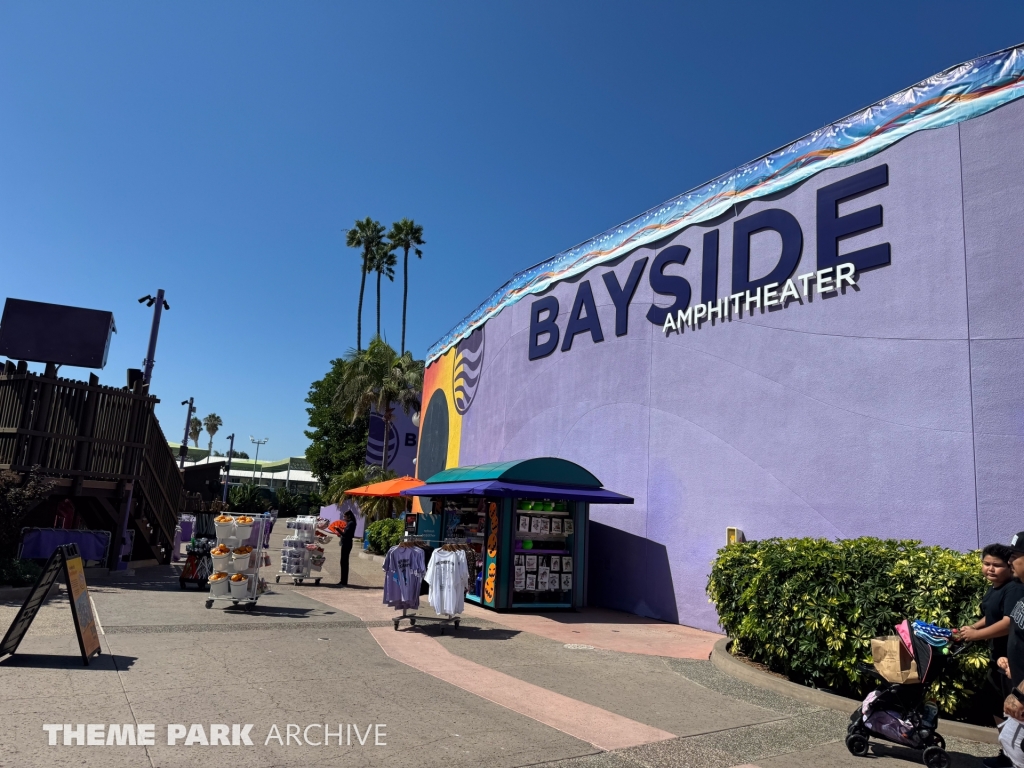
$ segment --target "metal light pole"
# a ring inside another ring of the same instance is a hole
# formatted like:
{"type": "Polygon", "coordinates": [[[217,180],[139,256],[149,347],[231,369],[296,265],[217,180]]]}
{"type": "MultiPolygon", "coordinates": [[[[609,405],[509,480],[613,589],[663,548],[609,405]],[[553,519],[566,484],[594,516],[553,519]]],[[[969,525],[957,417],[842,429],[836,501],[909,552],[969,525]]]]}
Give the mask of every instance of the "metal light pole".
{"type": "Polygon", "coordinates": [[[268,442],[269,438],[264,438],[260,440],[256,439],[250,434],[250,441],[256,445],[256,451],[252,475],[252,481],[254,485],[255,479],[256,467],[258,463],[258,457],[259,447],[264,444],[268,442]]]}
{"type": "Polygon", "coordinates": [[[233,453],[233,445],[235,436],[233,432],[228,438],[230,444],[227,456],[226,476],[223,488],[222,499],[222,503],[227,503],[228,495],[228,487],[230,479],[230,472],[233,453]]]}
{"type": "MultiPolygon", "coordinates": [[[[182,444],[179,451],[180,461],[180,469],[184,469],[185,458],[188,452],[187,450],[191,420],[196,410],[193,403],[194,399],[190,397],[188,401],[182,401],[182,405],[188,405],[187,415],[185,422],[185,430],[182,444]]],[[[151,345],[155,343],[151,341],[151,345]]]]}
{"type": "Polygon", "coordinates": [[[156,296],[147,295],[139,299],[139,303],[145,302],[148,307],[155,305],[147,354],[144,364],[143,381],[146,386],[150,384],[154,362],[161,315],[164,309],[170,310],[169,304],[164,299],[164,289],[158,289],[156,296]]]}

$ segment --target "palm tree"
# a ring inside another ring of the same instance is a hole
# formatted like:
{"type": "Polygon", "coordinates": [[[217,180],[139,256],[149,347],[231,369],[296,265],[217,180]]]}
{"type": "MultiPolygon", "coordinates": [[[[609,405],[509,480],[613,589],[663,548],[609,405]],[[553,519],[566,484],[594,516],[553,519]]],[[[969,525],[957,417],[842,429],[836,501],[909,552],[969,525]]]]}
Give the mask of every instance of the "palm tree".
{"type": "Polygon", "coordinates": [[[403,294],[402,317],[401,346],[400,353],[405,353],[406,312],[408,288],[408,258],[410,250],[413,250],[417,258],[422,258],[422,252],[417,246],[424,245],[422,226],[416,224],[413,220],[402,218],[399,222],[394,222],[387,236],[394,248],[402,248],[404,253],[403,268],[403,294]]]}
{"type": "Polygon", "coordinates": [[[376,297],[377,301],[376,326],[376,336],[380,338],[381,288],[381,278],[385,275],[389,280],[394,281],[394,267],[397,261],[394,251],[394,246],[385,240],[381,240],[374,249],[371,255],[370,271],[376,272],[376,297]]]}
{"type": "Polygon", "coordinates": [[[423,361],[415,361],[409,352],[399,355],[378,336],[374,336],[366,351],[350,350],[346,358],[344,377],[335,395],[335,403],[354,421],[374,409],[384,419],[384,439],[382,469],[387,471],[389,431],[396,407],[401,407],[406,414],[420,408],[420,392],[422,388],[424,365],[423,361]]]}
{"type": "Polygon", "coordinates": [[[211,457],[213,452],[212,445],[214,436],[223,423],[221,417],[214,413],[212,413],[203,418],[203,425],[210,436],[209,445],[209,454],[211,457]]]}
{"type": "Polygon", "coordinates": [[[365,285],[365,278],[369,271],[373,253],[377,246],[383,238],[385,228],[378,222],[367,217],[363,220],[357,220],[352,228],[347,230],[346,241],[347,247],[362,248],[361,261],[361,281],[357,315],[357,350],[362,350],[361,343],[361,314],[363,302],[365,285]]]}
{"type": "Polygon", "coordinates": [[[196,417],[192,417],[190,421],[189,430],[189,435],[193,443],[198,447],[198,440],[202,430],[202,423],[200,419],[196,417]]]}
{"type": "Polygon", "coordinates": [[[356,501],[359,511],[367,523],[392,517],[396,511],[403,506],[404,501],[386,497],[355,497],[345,495],[345,491],[364,485],[381,482],[397,478],[396,473],[377,466],[361,466],[332,476],[324,495],[324,502],[340,506],[347,501],[356,501]]]}

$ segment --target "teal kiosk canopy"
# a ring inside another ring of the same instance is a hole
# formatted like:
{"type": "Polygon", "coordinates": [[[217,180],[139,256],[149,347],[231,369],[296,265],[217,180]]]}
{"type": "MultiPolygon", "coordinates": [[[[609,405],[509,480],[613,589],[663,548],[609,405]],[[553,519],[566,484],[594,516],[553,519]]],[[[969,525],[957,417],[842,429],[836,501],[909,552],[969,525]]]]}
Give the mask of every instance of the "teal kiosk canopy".
{"type": "Polygon", "coordinates": [[[576,609],[586,606],[587,536],[590,503],[621,504],[632,503],[632,498],[604,489],[599,479],[582,466],[560,458],[544,457],[447,469],[430,477],[423,486],[402,492],[406,496],[418,496],[429,513],[419,516],[418,532],[433,546],[449,543],[465,545],[474,555],[476,574],[466,600],[497,610],[576,609]]]}

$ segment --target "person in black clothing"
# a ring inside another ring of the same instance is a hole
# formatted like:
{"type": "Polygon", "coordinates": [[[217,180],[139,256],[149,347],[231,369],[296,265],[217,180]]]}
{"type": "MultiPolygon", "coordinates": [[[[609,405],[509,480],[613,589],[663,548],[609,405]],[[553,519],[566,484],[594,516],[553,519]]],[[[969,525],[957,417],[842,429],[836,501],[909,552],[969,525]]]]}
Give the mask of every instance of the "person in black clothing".
{"type": "MultiPolygon", "coordinates": [[[[1024,722],[1024,694],[1020,691],[1024,676],[1024,596],[1006,612],[1009,619],[1009,634],[1007,638],[1006,655],[997,659],[997,665],[1009,678],[1010,694],[1004,699],[1003,708],[1005,715],[1020,722],[1024,722]]],[[[1018,581],[1024,577],[1024,531],[1013,536],[1009,549],[1009,564],[1018,581]]],[[[988,768],[1002,768],[1015,765],[1001,750],[998,756],[984,760],[982,764],[988,768]]]]}
{"type": "Polygon", "coordinates": [[[341,546],[340,568],[341,574],[338,587],[348,586],[349,570],[349,560],[353,545],[353,541],[356,529],[356,520],[354,514],[349,510],[344,513],[344,518],[345,526],[341,534],[340,546],[341,546]]]}
{"type": "Polygon", "coordinates": [[[1009,564],[1014,552],[1009,546],[992,544],[982,550],[982,572],[991,585],[981,601],[982,619],[973,625],[962,627],[957,633],[957,639],[968,642],[988,641],[991,654],[989,669],[982,697],[986,708],[998,724],[1003,718],[1003,703],[1011,689],[1010,681],[997,664],[997,660],[1007,655],[1007,637],[1010,632],[1010,613],[1016,604],[1024,595],[1024,584],[1014,578],[1014,573],[1009,564]]]}

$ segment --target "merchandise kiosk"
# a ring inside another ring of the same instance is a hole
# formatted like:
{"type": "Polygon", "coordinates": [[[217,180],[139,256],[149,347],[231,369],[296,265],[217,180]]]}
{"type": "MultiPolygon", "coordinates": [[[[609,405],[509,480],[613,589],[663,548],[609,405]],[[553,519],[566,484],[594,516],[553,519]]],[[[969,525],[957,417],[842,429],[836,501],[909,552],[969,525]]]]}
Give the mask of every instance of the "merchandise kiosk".
{"type": "Polygon", "coordinates": [[[423,486],[403,491],[402,495],[419,497],[422,513],[407,517],[407,530],[432,548],[446,543],[466,545],[475,555],[476,565],[466,600],[495,610],[576,609],[586,606],[587,543],[589,504],[633,504],[633,499],[604,489],[600,481],[585,468],[563,459],[549,457],[449,469],[430,477],[423,486]]]}

